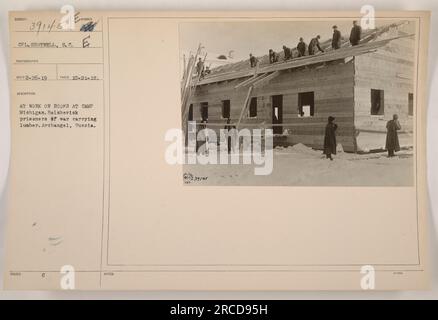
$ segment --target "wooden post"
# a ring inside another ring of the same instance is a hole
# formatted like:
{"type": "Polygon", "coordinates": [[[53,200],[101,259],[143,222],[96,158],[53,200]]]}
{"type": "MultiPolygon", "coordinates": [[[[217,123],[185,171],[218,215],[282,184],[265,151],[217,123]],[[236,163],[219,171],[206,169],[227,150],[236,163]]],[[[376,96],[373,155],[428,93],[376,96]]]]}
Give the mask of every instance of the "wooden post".
{"type": "MultiPolygon", "coordinates": [[[[200,79],[201,75],[197,75],[193,81],[193,75],[196,68],[197,63],[197,59],[201,52],[202,46],[200,43],[196,54],[193,58],[192,65],[187,67],[187,81],[184,87],[184,91],[182,95],[182,129],[185,137],[187,129],[187,121],[190,102],[190,99],[200,79]]],[[[205,63],[206,58],[208,54],[206,53],[202,62],[205,63]]],[[[190,58],[189,63],[190,65],[190,58]]]]}
{"type": "Polygon", "coordinates": [[[243,106],[237,123],[236,125],[236,129],[238,130],[244,114],[247,109],[248,106],[250,101],[250,97],[253,90],[253,86],[251,86],[248,88],[248,92],[243,106]]]}

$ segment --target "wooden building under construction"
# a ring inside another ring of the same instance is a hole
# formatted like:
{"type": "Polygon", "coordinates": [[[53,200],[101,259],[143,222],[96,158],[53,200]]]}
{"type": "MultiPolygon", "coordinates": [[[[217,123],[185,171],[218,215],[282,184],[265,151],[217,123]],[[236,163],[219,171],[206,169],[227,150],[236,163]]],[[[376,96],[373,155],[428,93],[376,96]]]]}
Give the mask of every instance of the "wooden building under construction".
{"type": "Polygon", "coordinates": [[[398,114],[402,129],[399,134],[401,146],[412,146],[413,117],[415,110],[414,85],[415,65],[415,24],[406,20],[364,32],[360,44],[353,47],[345,39],[340,49],[332,51],[329,40],[320,44],[326,52],[284,61],[281,55],[278,63],[270,64],[267,56],[259,58],[259,65],[255,68],[251,68],[248,61],[242,61],[213,69],[209,75],[197,80],[187,102],[186,112],[183,105],[183,121],[192,120],[208,122],[208,127],[215,129],[223,128],[228,118],[239,128],[272,128],[275,134],[274,145],[290,145],[301,143],[316,149],[323,149],[324,131],[328,116],[334,116],[338,125],[337,140],[344,150],[350,152],[362,152],[385,148],[386,122],[392,118],[394,114],[398,114]]]}

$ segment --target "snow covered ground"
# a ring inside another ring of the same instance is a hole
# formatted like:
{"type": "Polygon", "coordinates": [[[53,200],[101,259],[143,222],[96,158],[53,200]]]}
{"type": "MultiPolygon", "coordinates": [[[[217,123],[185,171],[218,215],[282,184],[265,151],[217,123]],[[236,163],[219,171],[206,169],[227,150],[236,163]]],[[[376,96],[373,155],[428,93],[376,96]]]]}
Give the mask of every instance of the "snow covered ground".
{"type": "Polygon", "coordinates": [[[332,161],[325,158],[321,151],[314,150],[301,144],[297,144],[291,147],[274,149],[273,156],[274,160],[272,174],[265,176],[258,176],[254,174],[254,164],[248,165],[241,164],[242,158],[239,165],[224,164],[210,165],[184,165],[184,181],[186,185],[240,185],[253,186],[257,185],[290,186],[414,186],[414,161],[412,149],[399,151],[394,158],[387,158],[387,153],[358,154],[339,152],[332,161]]]}

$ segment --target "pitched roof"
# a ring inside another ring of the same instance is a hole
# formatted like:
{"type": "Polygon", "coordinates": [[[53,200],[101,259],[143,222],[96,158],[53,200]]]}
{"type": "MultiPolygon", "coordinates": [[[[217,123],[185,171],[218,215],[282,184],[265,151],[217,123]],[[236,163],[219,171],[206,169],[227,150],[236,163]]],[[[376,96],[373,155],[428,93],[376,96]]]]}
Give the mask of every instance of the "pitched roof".
{"type": "Polygon", "coordinates": [[[397,32],[400,36],[377,41],[373,41],[379,36],[405,23],[405,20],[375,29],[364,31],[362,37],[360,44],[356,46],[350,46],[349,41],[344,39],[340,49],[336,50],[331,50],[331,39],[325,41],[320,45],[326,52],[319,54],[310,56],[306,56],[286,61],[282,61],[282,55],[279,63],[269,64],[268,55],[259,58],[259,64],[257,68],[251,68],[247,60],[222,66],[212,69],[210,74],[198,82],[198,85],[207,84],[222,81],[245,77],[276,71],[294,68],[314,64],[342,59],[363,54],[374,51],[393,40],[403,37],[412,36],[402,32],[397,32]]]}

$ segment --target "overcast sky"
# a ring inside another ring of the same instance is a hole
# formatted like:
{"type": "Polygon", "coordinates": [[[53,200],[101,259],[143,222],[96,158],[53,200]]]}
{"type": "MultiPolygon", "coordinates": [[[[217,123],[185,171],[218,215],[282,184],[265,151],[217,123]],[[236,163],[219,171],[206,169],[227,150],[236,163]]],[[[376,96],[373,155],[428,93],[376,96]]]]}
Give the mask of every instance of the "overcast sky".
{"type": "MultiPolygon", "coordinates": [[[[333,31],[332,26],[336,24],[344,37],[348,38],[352,25],[352,20],[333,20],[329,21],[299,21],[289,22],[285,21],[215,22],[189,22],[180,24],[180,51],[186,53],[192,51],[194,53],[201,42],[207,52],[223,54],[228,54],[229,50],[234,50],[235,58],[239,60],[248,58],[249,52],[258,56],[266,55],[270,48],[276,51],[282,50],[283,43],[289,47],[295,47],[300,37],[308,44],[311,39],[319,34],[322,41],[331,38],[333,31]]],[[[376,27],[394,21],[376,21],[376,27]]]]}

